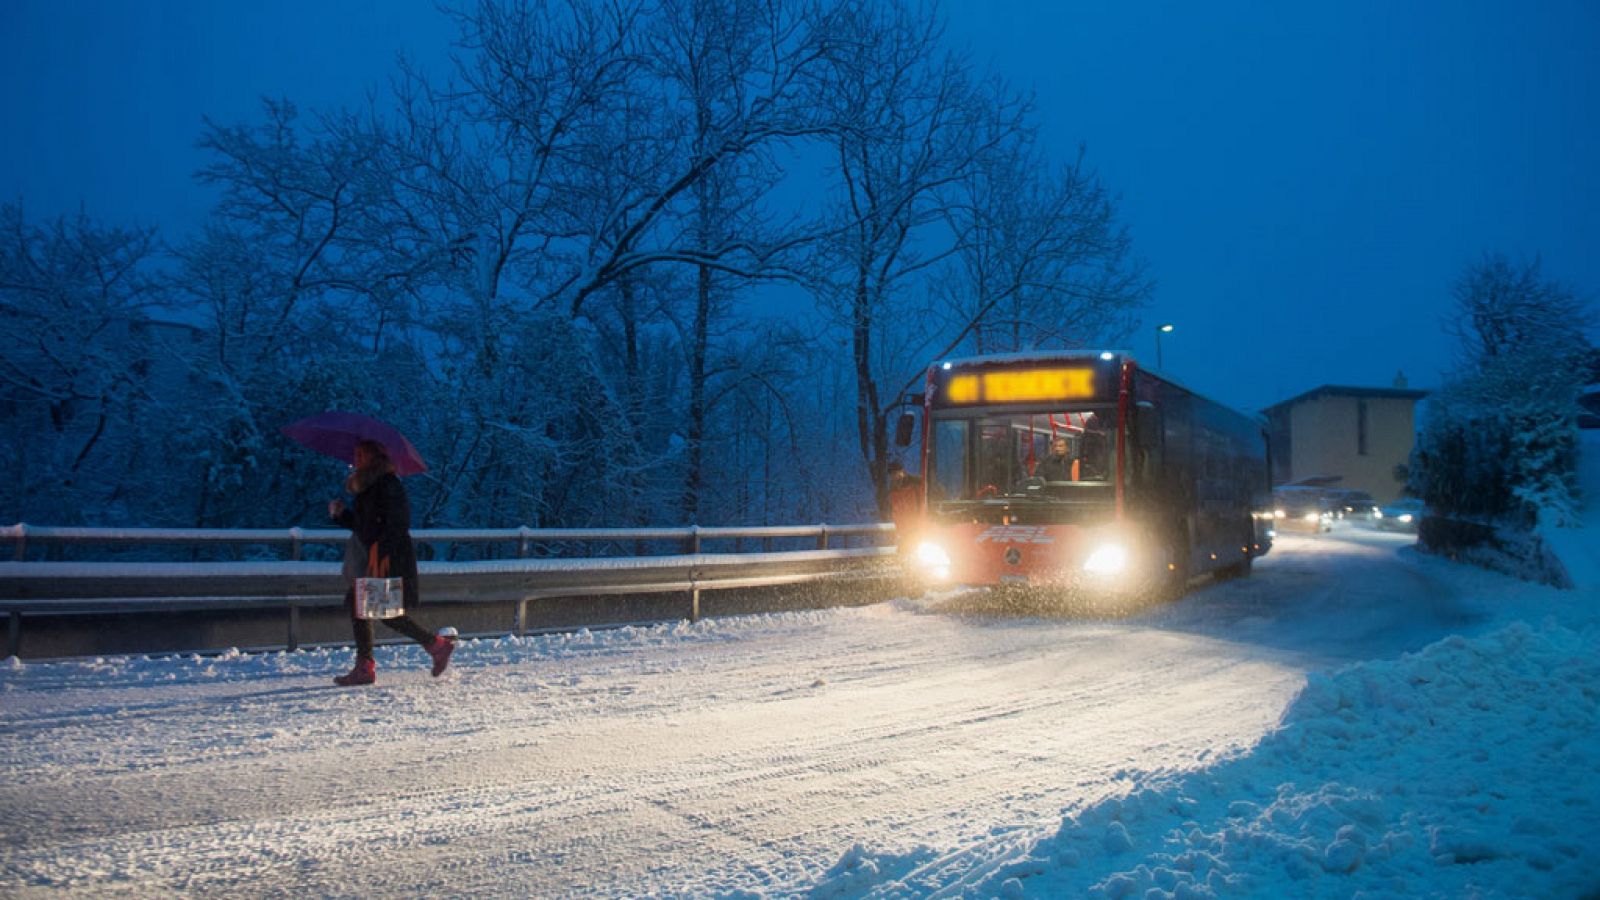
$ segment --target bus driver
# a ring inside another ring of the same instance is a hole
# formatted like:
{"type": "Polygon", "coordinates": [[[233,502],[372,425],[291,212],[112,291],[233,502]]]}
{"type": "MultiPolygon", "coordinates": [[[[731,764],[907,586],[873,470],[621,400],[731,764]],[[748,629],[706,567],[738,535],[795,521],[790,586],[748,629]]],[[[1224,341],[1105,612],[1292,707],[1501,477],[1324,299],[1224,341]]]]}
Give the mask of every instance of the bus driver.
{"type": "Polygon", "coordinates": [[[1039,464],[1036,474],[1047,482],[1061,482],[1075,480],[1074,472],[1076,467],[1076,461],[1071,457],[1068,439],[1063,435],[1056,435],[1051,441],[1049,455],[1039,464]]]}

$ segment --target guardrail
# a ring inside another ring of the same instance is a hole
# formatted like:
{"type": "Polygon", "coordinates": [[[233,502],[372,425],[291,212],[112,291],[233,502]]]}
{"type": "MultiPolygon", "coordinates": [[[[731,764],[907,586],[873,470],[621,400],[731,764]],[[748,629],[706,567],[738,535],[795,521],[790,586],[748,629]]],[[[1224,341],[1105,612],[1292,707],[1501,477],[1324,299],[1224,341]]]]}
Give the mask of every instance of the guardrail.
{"type": "MultiPolygon", "coordinates": [[[[681,592],[689,595],[688,618],[699,619],[701,591],[786,584],[891,572],[894,549],[880,546],[829,549],[834,539],[864,538],[876,542],[894,535],[892,524],[624,529],[423,529],[412,532],[416,542],[517,542],[519,558],[453,562],[421,562],[418,569],[428,603],[514,603],[513,632],[524,633],[529,601],[560,597],[681,592]],[[686,552],[671,555],[564,558],[526,558],[535,544],[594,541],[620,543],[677,540],[686,552]],[[700,552],[707,539],[814,539],[814,550],[731,553],[700,552]]],[[[342,605],[345,586],[338,562],[310,562],[299,559],[306,543],[342,544],[349,532],[335,529],[252,529],[246,530],[57,528],[17,525],[0,531],[15,542],[18,561],[0,563],[0,611],[8,616],[7,656],[19,654],[23,616],[197,610],[281,608],[287,612],[287,647],[298,648],[300,609],[342,605]],[[238,562],[67,562],[26,560],[28,543],[184,545],[217,543],[285,545],[287,559],[238,562]]]]}
{"type": "MultiPolygon", "coordinates": [[[[632,543],[648,541],[679,542],[685,553],[700,553],[704,541],[722,540],[815,538],[817,549],[828,549],[831,539],[857,537],[880,538],[893,535],[892,523],[837,525],[764,526],[555,529],[516,528],[496,529],[413,529],[413,540],[420,544],[516,543],[518,557],[528,557],[534,545],[573,542],[605,542],[632,543]]],[[[12,541],[14,561],[26,561],[31,545],[195,545],[214,544],[286,546],[289,560],[302,560],[305,546],[314,544],[341,545],[350,534],[345,529],[217,529],[111,528],[36,526],[21,523],[0,528],[0,538],[12,541]]]]}

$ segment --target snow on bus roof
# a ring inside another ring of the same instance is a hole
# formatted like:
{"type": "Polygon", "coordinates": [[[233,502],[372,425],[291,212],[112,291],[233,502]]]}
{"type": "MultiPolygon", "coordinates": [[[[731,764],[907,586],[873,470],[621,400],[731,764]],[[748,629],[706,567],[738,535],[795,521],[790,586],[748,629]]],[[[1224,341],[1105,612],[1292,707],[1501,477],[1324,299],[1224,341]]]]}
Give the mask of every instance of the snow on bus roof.
{"type": "MultiPolygon", "coordinates": [[[[936,368],[990,364],[1006,364],[1040,362],[1054,362],[1068,359],[1075,360],[1100,359],[1100,351],[1071,352],[1067,351],[1024,351],[1009,353],[984,355],[937,360],[932,364],[936,368]]],[[[1113,355],[1128,358],[1126,354],[1117,353],[1113,355]]]]}

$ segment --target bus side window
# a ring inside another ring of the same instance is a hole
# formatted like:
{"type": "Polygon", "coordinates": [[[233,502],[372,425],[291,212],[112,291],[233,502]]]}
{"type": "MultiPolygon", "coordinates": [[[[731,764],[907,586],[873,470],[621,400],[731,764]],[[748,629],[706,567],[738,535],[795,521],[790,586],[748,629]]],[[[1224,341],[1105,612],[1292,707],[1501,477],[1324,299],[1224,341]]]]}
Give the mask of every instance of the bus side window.
{"type": "Polygon", "coordinates": [[[1154,483],[1163,465],[1163,429],[1159,410],[1146,401],[1138,404],[1136,408],[1134,445],[1136,454],[1134,468],[1136,479],[1139,483],[1149,485],[1154,483]]]}

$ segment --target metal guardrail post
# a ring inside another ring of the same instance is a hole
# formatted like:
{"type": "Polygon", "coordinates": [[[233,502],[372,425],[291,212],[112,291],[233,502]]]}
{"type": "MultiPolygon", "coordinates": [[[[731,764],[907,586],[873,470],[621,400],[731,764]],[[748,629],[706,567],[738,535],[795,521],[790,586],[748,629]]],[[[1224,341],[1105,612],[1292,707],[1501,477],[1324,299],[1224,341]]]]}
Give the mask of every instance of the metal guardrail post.
{"type": "Polygon", "coordinates": [[[21,562],[26,561],[27,539],[27,526],[23,523],[19,523],[14,527],[15,541],[15,553],[14,557],[15,561],[21,562]]]}
{"type": "Polygon", "coordinates": [[[300,607],[291,601],[288,608],[288,619],[287,648],[290,653],[297,650],[299,646],[298,633],[300,614],[300,607]]]}
{"type": "Polygon", "coordinates": [[[527,558],[531,553],[531,529],[525,526],[519,526],[518,533],[518,558],[527,558]]]}
{"type": "Polygon", "coordinates": [[[526,632],[527,612],[527,608],[528,598],[522,597],[516,603],[513,632],[518,637],[524,636],[526,632]]]}
{"type": "Polygon", "coordinates": [[[303,542],[303,530],[296,526],[289,529],[290,541],[290,559],[293,561],[302,561],[303,542]]]}
{"type": "Polygon", "coordinates": [[[687,546],[687,552],[691,554],[699,554],[701,551],[701,539],[700,530],[697,525],[691,525],[689,529],[689,536],[687,546]]]}
{"type": "Polygon", "coordinates": [[[698,622],[700,617],[700,589],[697,585],[690,589],[690,622],[698,622]]]}
{"type": "Polygon", "coordinates": [[[826,524],[819,525],[819,535],[817,543],[817,550],[828,550],[829,536],[829,532],[826,524]]]}

